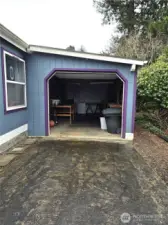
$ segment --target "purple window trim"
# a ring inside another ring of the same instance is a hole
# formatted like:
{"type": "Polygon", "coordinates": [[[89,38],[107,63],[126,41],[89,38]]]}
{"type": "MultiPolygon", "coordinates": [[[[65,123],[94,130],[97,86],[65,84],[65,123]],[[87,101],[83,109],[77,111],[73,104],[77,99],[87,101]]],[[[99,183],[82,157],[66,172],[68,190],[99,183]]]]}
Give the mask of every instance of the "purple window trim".
{"type": "Polygon", "coordinates": [[[10,109],[12,110],[8,109],[6,112],[5,110],[5,114],[8,114],[20,111],[27,110],[28,107],[26,106],[24,107],[23,107],[16,109],[10,109]]]}
{"type": "Polygon", "coordinates": [[[116,70],[106,69],[85,69],[65,68],[54,68],[44,79],[44,97],[45,115],[45,135],[47,136],[49,135],[49,131],[48,110],[48,94],[47,85],[48,79],[52,76],[54,72],[59,71],[76,72],[102,72],[106,73],[108,72],[115,73],[123,80],[124,90],[124,103],[123,110],[122,127],[122,132],[121,137],[124,138],[125,138],[126,128],[126,123],[127,105],[128,87],[128,81],[122,74],[119,70],[115,69],[116,70]]]}
{"type": "Polygon", "coordinates": [[[4,109],[4,113],[6,113],[6,100],[5,85],[5,81],[4,66],[4,56],[3,52],[4,54],[4,50],[2,47],[1,52],[1,57],[2,71],[2,76],[3,90],[3,97],[4,109]]]}
{"type": "Polygon", "coordinates": [[[19,108],[15,109],[7,110],[6,105],[6,95],[5,88],[6,90],[5,85],[5,77],[4,62],[4,51],[8,52],[9,53],[14,55],[15,56],[24,60],[23,58],[10,51],[6,50],[6,49],[1,47],[1,57],[2,71],[2,75],[3,91],[3,96],[4,110],[4,114],[7,114],[20,111],[28,109],[27,108],[27,106],[26,106],[19,108]]]}
{"type": "Polygon", "coordinates": [[[25,60],[23,56],[20,56],[15,53],[14,52],[3,47],[1,47],[2,51],[4,52],[5,51],[10,54],[14,55],[14,56],[23,60],[25,60]]]}
{"type": "Polygon", "coordinates": [[[133,101],[132,116],[132,130],[131,128],[133,134],[134,132],[135,125],[135,121],[136,107],[136,100],[137,86],[137,70],[134,75],[134,84],[133,89],[134,87],[133,94],[133,101]]]}

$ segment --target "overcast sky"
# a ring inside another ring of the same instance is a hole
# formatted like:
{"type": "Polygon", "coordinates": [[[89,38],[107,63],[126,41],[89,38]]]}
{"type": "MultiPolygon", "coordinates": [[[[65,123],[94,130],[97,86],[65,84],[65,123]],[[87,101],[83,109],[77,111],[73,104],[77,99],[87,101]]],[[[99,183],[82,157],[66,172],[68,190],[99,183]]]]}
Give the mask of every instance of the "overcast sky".
{"type": "Polygon", "coordinates": [[[77,49],[83,44],[88,52],[100,52],[107,46],[110,36],[115,29],[115,25],[102,25],[102,17],[96,10],[93,6],[93,0],[0,0],[0,23],[1,23],[12,31],[29,44],[34,44],[43,45],[61,48],[65,48],[70,45],[74,45],[77,49]]]}

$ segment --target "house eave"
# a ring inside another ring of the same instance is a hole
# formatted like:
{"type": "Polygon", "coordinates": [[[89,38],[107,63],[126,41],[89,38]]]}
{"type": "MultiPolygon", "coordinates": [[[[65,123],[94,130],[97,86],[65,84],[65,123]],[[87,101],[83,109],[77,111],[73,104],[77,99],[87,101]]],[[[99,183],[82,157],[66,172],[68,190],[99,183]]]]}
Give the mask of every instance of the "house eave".
{"type": "Polygon", "coordinates": [[[28,44],[21,39],[16,35],[1,24],[0,25],[0,37],[7,41],[18,48],[25,52],[27,52],[28,44]]]}

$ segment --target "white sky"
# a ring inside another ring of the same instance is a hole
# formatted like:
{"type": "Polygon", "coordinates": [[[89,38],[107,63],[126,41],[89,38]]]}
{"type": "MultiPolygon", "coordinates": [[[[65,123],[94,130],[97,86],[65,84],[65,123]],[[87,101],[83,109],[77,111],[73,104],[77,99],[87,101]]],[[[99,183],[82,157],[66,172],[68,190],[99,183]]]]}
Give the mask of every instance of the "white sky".
{"type": "Polygon", "coordinates": [[[21,38],[29,44],[33,44],[49,46],[61,48],[65,48],[70,45],[74,45],[77,49],[83,44],[88,52],[101,52],[108,45],[108,41],[112,33],[115,29],[115,25],[101,25],[102,21],[102,15],[96,12],[96,10],[93,6],[93,0],[0,0],[0,23],[1,23],[21,38]]]}

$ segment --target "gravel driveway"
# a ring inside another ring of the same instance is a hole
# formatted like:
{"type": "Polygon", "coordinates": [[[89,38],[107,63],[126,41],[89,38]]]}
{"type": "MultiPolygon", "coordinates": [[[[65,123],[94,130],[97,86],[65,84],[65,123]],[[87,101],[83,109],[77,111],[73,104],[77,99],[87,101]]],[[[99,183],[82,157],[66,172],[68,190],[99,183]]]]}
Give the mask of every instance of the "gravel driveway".
{"type": "Polygon", "coordinates": [[[146,164],[141,156],[133,149],[128,145],[97,142],[57,141],[45,140],[30,146],[24,153],[17,157],[5,171],[5,178],[1,185],[0,194],[0,225],[67,225],[116,225],[121,224],[144,225],[149,224],[153,225],[166,224],[168,202],[168,194],[167,187],[157,174],[146,164]]]}

